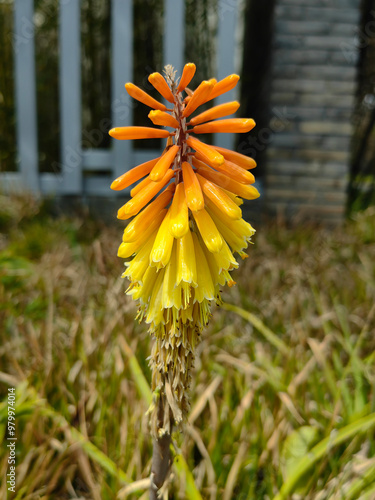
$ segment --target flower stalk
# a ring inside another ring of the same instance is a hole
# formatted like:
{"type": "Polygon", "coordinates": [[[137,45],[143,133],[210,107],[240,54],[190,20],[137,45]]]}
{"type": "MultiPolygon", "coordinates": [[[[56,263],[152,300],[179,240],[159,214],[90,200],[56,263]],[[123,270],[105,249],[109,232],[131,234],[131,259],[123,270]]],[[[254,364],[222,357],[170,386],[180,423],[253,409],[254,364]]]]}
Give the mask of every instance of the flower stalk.
{"type": "Polygon", "coordinates": [[[151,473],[150,498],[157,498],[158,491],[166,479],[171,463],[170,446],[173,426],[179,427],[186,418],[189,410],[189,389],[196,348],[203,329],[211,318],[211,303],[221,304],[221,287],[235,285],[229,272],[239,266],[233,254],[237,252],[243,258],[247,257],[245,250],[255,230],[242,219],[242,198],[255,199],[260,195],[253,185],[255,178],[249,170],[257,166],[254,160],[236,152],[206,144],[195,136],[208,133],[247,132],[255,126],[254,120],[243,118],[224,118],[236,112],[239,106],[237,101],[222,104],[191,117],[199,106],[234,88],[240,77],[232,74],[218,82],[214,79],[204,81],[193,91],[188,87],[195,73],[195,65],[189,62],[184,68],[180,81],[176,81],[175,72],[171,66],[165,67],[165,78],[159,73],[150,74],[149,81],[174,108],[168,108],[131,83],[124,85],[130,95],[151,108],[148,116],[154,125],[172,129],[145,127],[116,127],[109,132],[112,137],[122,140],[141,138],[166,138],[166,146],[161,156],[136,167],[122,175],[111,184],[112,189],[120,190],[139,182],[131,189],[131,199],[118,211],[118,218],[125,220],[134,217],[125,229],[118,256],[128,259],[123,276],[131,281],[126,293],[139,303],[137,319],[146,321],[154,341],[149,362],[152,372],[153,402],[148,412],[154,443],[151,473]]]}

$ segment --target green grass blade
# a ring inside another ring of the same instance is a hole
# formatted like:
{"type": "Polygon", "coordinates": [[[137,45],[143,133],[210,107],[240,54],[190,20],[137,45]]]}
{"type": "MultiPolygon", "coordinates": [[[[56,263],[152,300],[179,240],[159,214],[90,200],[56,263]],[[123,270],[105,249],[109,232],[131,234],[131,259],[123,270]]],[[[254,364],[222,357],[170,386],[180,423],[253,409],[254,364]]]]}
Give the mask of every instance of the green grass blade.
{"type": "Polygon", "coordinates": [[[192,500],[202,500],[202,497],[195,485],[194,478],[184,458],[181,454],[176,454],[174,457],[173,466],[177,473],[180,478],[184,477],[186,482],[186,489],[185,493],[187,499],[192,500]]]}
{"type": "Polygon", "coordinates": [[[354,481],[346,493],[346,500],[354,500],[358,499],[361,493],[364,492],[366,487],[373,485],[372,487],[375,488],[375,484],[373,484],[375,481],[375,467],[371,467],[371,465],[364,475],[354,481]]]}
{"type": "Polygon", "coordinates": [[[120,346],[123,351],[127,357],[129,364],[129,368],[132,373],[134,381],[141,396],[149,406],[152,402],[152,392],[150,388],[146,378],[139,364],[137,359],[132,350],[126,341],[123,337],[119,337],[120,346]]]}
{"type": "Polygon", "coordinates": [[[289,356],[289,349],[287,345],[273,332],[255,315],[237,306],[226,303],[222,303],[222,308],[233,312],[237,314],[252,324],[264,337],[267,341],[275,347],[282,353],[289,356]]]}
{"type": "Polygon", "coordinates": [[[285,500],[291,493],[302,476],[321,458],[328,453],[331,448],[340,444],[359,433],[365,432],[375,425],[375,413],[373,413],[352,423],[339,430],[334,437],[330,436],[326,438],[319,443],[306,455],[302,458],[299,464],[295,469],[294,472],[283,485],[280,491],[274,498],[274,500],[285,500]]]}

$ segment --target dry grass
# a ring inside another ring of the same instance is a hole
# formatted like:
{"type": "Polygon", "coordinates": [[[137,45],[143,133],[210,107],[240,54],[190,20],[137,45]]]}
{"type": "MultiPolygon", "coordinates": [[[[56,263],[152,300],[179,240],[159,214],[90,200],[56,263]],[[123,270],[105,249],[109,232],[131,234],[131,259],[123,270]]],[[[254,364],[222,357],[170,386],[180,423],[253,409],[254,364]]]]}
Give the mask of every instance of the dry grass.
{"type": "MultiPolygon", "coordinates": [[[[274,498],[351,500],[375,498],[375,487],[373,430],[375,425],[374,375],[375,275],[375,210],[369,209],[341,230],[268,228],[259,229],[250,256],[235,274],[239,285],[224,293],[226,308],[216,310],[199,349],[191,391],[192,409],[184,434],[175,434],[176,446],[185,458],[203,499],[269,499],[274,498]]],[[[4,403],[8,386],[17,385],[17,499],[85,499],[146,498],[151,452],[146,413],[149,398],[147,357],[151,349],[145,326],[134,323],[135,306],[124,293],[125,283],[119,278],[123,264],[116,256],[121,229],[109,228],[86,217],[52,218],[32,200],[1,198],[0,203],[0,222],[3,232],[0,241],[0,394],[4,403]]],[[[178,456],[169,485],[169,499],[200,498],[189,481],[192,475],[178,456]]],[[[7,473],[7,452],[3,445],[0,456],[1,478],[7,473]]],[[[5,434],[6,406],[0,403],[0,438],[5,434]]],[[[6,499],[6,483],[1,481],[0,496],[6,499]]]]}

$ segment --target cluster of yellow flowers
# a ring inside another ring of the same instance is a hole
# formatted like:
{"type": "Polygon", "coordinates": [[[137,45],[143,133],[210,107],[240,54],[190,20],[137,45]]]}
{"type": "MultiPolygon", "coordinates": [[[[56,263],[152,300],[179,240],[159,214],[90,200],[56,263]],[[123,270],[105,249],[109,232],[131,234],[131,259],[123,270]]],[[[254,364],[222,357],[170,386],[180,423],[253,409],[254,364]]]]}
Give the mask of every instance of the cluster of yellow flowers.
{"type": "Polygon", "coordinates": [[[220,302],[220,286],[235,284],[228,272],[239,266],[232,252],[236,252],[243,258],[247,256],[244,252],[255,230],[242,219],[242,198],[255,199],[260,195],[254,185],[254,175],[248,171],[256,166],[255,160],[230,150],[205,144],[195,136],[201,134],[224,132],[248,132],[256,125],[252,119],[232,118],[216,120],[235,113],[240,105],[236,101],[218,105],[191,118],[195,110],[201,105],[221,95],[235,87],[239,79],[238,75],[231,75],[218,82],[214,79],[202,82],[193,93],[188,87],[197,69],[193,63],[185,64],[180,81],[176,82],[174,69],[167,65],[164,78],[159,72],[149,75],[149,81],[166,100],[171,103],[170,109],[133,84],[128,82],[125,87],[129,95],[153,109],[148,116],[154,125],[160,125],[171,129],[148,127],[121,127],[110,129],[110,135],[117,139],[166,138],[166,146],[161,156],[138,166],[127,172],[112,183],[111,189],[121,190],[141,180],[130,192],[131,198],[118,212],[118,219],[134,218],[125,229],[118,256],[129,259],[123,276],[131,280],[127,293],[140,303],[139,318],[146,320],[155,339],[151,360],[154,390],[164,390],[170,413],[163,426],[168,431],[168,417],[178,423],[182,420],[188,406],[187,391],[196,343],[203,328],[209,320],[211,301],[220,302]]]}

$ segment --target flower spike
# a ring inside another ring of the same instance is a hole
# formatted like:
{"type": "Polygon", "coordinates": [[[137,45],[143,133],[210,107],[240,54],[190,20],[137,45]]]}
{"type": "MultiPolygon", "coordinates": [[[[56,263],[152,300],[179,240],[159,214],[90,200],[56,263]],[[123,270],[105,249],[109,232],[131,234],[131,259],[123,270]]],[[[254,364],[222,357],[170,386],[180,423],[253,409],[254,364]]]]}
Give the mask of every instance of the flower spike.
{"type": "Polygon", "coordinates": [[[146,321],[155,342],[149,364],[152,370],[152,388],[158,395],[158,404],[150,408],[151,429],[156,441],[160,435],[171,432],[171,426],[180,424],[186,417],[189,406],[188,391],[197,342],[204,327],[210,319],[212,302],[220,303],[221,290],[224,285],[233,286],[235,282],[229,272],[238,267],[235,252],[243,259],[247,256],[245,251],[255,230],[242,218],[242,198],[255,199],[260,195],[253,185],[254,175],[248,171],[257,165],[253,159],[234,151],[204,143],[196,135],[210,133],[247,132],[255,126],[255,121],[247,118],[224,118],[237,112],[240,103],[233,101],[218,105],[192,116],[199,107],[234,88],[240,78],[236,75],[230,75],[218,82],[214,79],[203,81],[194,91],[188,88],[196,70],[195,64],[189,63],[184,66],[179,84],[172,66],[166,66],[163,76],[157,72],[150,75],[149,80],[162,97],[174,106],[170,109],[130,82],[125,85],[129,95],[151,108],[148,116],[153,124],[163,128],[143,127],[118,127],[111,130],[109,135],[120,140],[155,138],[165,139],[164,150],[160,157],[147,161],[123,174],[112,183],[111,188],[117,191],[132,186],[130,199],[118,210],[118,219],[131,220],[124,230],[118,256],[127,259],[124,275],[131,283],[126,293],[139,303],[138,318],[146,321]],[[163,407],[165,418],[162,425],[158,416],[159,402],[163,407]],[[163,127],[172,127],[172,133],[163,127]]]}

